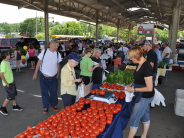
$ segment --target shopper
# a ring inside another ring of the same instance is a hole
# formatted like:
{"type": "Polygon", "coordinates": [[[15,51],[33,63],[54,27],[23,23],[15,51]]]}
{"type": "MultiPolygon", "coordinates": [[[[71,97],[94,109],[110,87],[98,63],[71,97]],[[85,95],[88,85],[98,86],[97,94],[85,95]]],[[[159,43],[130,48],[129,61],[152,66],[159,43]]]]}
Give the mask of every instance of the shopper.
{"type": "Polygon", "coordinates": [[[142,46],[143,50],[147,52],[147,60],[151,65],[153,69],[153,82],[155,82],[157,74],[157,66],[158,60],[156,52],[151,48],[150,43],[149,41],[145,41],[144,45],[142,46]]]}
{"type": "Polygon", "coordinates": [[[149,105],[153,99],[154,95],[153,80],[153,69],[151,65],[143,56],[143,51],[141,47],[137,46],[136,47],[132,47],[127,53],[130,58],[134,63],[138,63],[138,67],[136,69],[134,73],[134,82],[127,86],[126,92],[127,91],[130,93],[134,92],[134,101],[135,103],[132,115],[130,119],[130,128],[128,138],[134,138],[138,128],[140,120],[142,121],[143,125],[143,129],[142,136],[136,138],[146,138],[147,134],[150,124],[150,120],[149,116],[150,105],[149,105]]]}
{"type": "Polygon", "coordinates": [[[35,48],[34,51],[34,57],[35,67],[37,65],[39,52],[38,48],[35,48]]]}
{"type": "Polygon", "coordinates": [[[53,111],[58,111],[58,106],[57,108],[58,102],[58,98],[57,94],[58,86],[58,81],[60,70],[60,62],[62,61],[61,57],[57,51],[59,43],[57,39],[53,39],[50,43],[50,48],[48,49],[43,50],[38,56],[39,60],[37,64],[35,72],[33,76],[33,80],[36,80],[39,68],[40,68],[40,86],[41,90],[42,100],[44,111],[43,113],[47,115],[49,107],[53,107],[51,108],[55,110],[53,111]]]}
{"type": "Polygon", "coordinates": [[[1,63],[0,68],[0,78],[1,76],[3,86],[4,86],[7,93],[7,97],[4,102],[0,109],[0,113],[2,113],[4,115],[8,115],[8,113],[6,107],[10,100],[13,100],[13,105],[12,110],[16,111],[20,111],[24,110],[17,104],[17,92],[15,83],[12,70],[9,62],[7,61],[10,59],[10,55],[8,51],[3,51],[2,53],[1,51],[1,56],[3,60],[1,63]]]}
{"type": "Polygon", "coordinates": [[[162,59],[167,63],[171,62],[170,61],[170,55],[172,54],[172,50],[168,47],[166,43],[163,44],[164,49],[162,55],[162,59]]]}
{"type": "Polygon", "coordinates": [[[61,73],[61,98],[62,98],[64,105],[64,109],[66,106],[70,106],[73,105],[75,103],[76,95],[77,95],[77,91],[75,82],[80,82],[83,80],[81,79],[76,79],[76,77],[74,67],[78,65],[78,64],[81,60],[81,57],[76,54],[78,53],[72,52],[68,55],[68,61],[66,65],[62,68],[61,73]]]}
{"type": "Polygon", "coordinates": [[[29,44],[29,50],[28,48],[29,58],[31,62],[31,66],[33,66],[29,69],[35,69],[34,55],[34,48],[32,44],[29,44]]]}
{"type": "Polygon", "coordinates": [[[62,57],[63,59],[66,55],[66,48],[63,42],[61,42],[62,52],[62,57]]]}
{"type": "Polygon", "coordinates": [[[80,39],[78,46],[79,55],[80,54],[82,54],[83,48],[81,40],[80,39]]]}
{"type": "Polygon", "coordinates": [[[16,46],[15,49],[14,54],[14,58],[12,59],[16,60],[16,68],[17,68],[16,72],[21,72],[20,67],[21,55],[20,51],[19,46],[16,46]]]}
{"type": "Polygon", "coordinates": [[[92,90],[93,90],[97,88],[99,88],[102,83],[102,73],[103,69],[101,65],[102,65],[100,57],[101,55],[101,50],[97,48],[95,48],[93,54],[93,56],[91,58],[93,62],[93,65],[95,65],[99,64],[99,67],[95,68],[93,71],[92,79],[93,83],[93,85],[92,90]]]}
{"type": "Polygon", "coordinates": [[[115,58],[117,59],[113,59],[114,63],[114,72],[119,69],[120,69],[121,63],[121,56],[122,58],[121,54],[117,54],[119,55],[115,58]]]}
{"type": "Polygon", "coordinates": [[[81,79],[83,76],[84,80],[84,94],[85,96],[89,94],[91,91],[93,84],[92,79],[92,75],[95,68],[99,67],[99,64],[98,64],[93,67],[93,63],[90,57],[91,57],[92,53],[92,52],[91,48],[86,48],[84,52],[85,54],[85,55],[80,62],[81,74],[80,72],[81,79]]]}
{"type": "Polygon", "coordinates": [[[158,49],[156,45],[155,46],[154,44],[153,49],[157,55],[158,62],[162,61],[161,53],[158,49]]]}

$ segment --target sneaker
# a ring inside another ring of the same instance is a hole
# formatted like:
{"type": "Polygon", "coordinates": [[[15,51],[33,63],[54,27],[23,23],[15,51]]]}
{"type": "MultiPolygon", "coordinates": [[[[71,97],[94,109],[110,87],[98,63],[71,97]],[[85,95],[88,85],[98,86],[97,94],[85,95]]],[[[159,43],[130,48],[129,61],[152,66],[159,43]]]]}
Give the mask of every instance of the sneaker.
{"type": "Polygon", "coordinates": [[[55,106],[51,108],[55,110],[53,111],[59,111],[58,107],[56,106],[55,106]]]}
{"type": "Polygon", "coordinates": [[[2,107],[1,105],[0,112],[1,113],[4,115],[8,115],[8,113],[6,107],[2,107]]]}
{"type": "Polygon", "coordinates": [[[34,69],[34,67],[29,68],[32,69],[34,69]]]}
{"type": "Polygon", "coordinates": [[[44,109],[43,113],[46,114],[48,113],[48,108],[44,108],[44,109]]]}
{"type": "Polygon", "coordinates": [[[22,111],[24,109],[18,106],[20,105],[15,105],[17,106],[13,106],[12,109],[12,110],[17,111],[22,111]]]}

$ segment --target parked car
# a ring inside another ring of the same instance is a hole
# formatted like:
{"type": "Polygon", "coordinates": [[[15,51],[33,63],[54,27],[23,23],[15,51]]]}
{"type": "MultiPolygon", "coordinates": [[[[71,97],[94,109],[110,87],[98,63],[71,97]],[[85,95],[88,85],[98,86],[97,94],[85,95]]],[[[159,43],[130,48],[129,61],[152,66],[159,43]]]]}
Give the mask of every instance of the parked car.
{"type": "Polygon", "coordinates": [[[63,42],[67,49],[70,47],[70,42],[68,41],[60,41],[60,43],[63,42]]]}
{"type": "MultiPolygon", "coordinates": [[[[10,47],[14,49],[15,49],[15,46],[17,43],[18,42],[22,39],[20,38],[0,38],[0,47],[5,47],[3,48],[8,47],[10,47]]],[[[29,46],[30,43],[36,48],[40,49],[40,45],[36,38],[24,38],[24,39],[26,46],[29,46]]]]}

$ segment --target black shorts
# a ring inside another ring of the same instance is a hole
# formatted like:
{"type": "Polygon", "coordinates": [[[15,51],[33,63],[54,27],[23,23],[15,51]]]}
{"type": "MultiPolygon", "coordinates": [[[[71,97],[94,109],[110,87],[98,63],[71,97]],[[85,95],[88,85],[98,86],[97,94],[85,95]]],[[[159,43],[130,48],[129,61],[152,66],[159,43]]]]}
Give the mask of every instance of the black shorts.
{"type": "Polygon", "coordinates": [[[80,78],[84,78],[84,84],[86,85],[90,85],[88,84],[92,83],[92,77],[80,75],[80,78]]]}
{"type": "Polygon", "coordinates": [[[30,61],[34,61],[35,60],[34,57],[30,57],[30,61]]]}
{"type": "Polygon", "coordinates": [[[14,82],[10,84],[9,83],[9,87],[5,86],[5,89],[8,95],[7,98],[9,100],[15,100],[15,96],[17,96],[17,92],[15,82],[14,82]]]}

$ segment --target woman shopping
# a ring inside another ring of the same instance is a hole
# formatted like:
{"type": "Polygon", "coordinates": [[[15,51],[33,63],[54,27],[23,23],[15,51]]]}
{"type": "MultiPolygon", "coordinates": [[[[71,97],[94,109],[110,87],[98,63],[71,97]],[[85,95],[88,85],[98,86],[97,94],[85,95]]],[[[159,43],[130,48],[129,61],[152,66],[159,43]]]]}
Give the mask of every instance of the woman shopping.
{"type": "Polygon", "coordinates": [[[61,73],[61,97],[64,103],[64,109],[66,106],[70,106],[75,103],[76,95],[77,95],[77,91],[75,82],[80,82],[83,80],[81,79],[76,79],[74,67],[78,65],[78,64],[81,60],[81,56],[80,58],[76,53],[72,52],[68,55],[68,61],[66,65],[62,68],[61,73]]]}
{"type": "Polygon", "coordinates": [[[149,116],[150,104],[154,97],[153,80],[152,81],[153,75],[153,71],[152,67],[148,61],[143,57],[143,51],[141,47],[137,46],[138,47],[132,47],[127,53],[127,54],[134,63],[138,63],[138,67],[136,69],[134,73],[134,82],[129,85],[128,86],[126,90],[127,91],[130,93],[134,92],[134,101],[135,103],[132,115],[130,119],[130,127],[129,134],[128,138],[146,138],[147,134],[150,124],[150,120],[149,116]],[[139,125],[140,119],[143,124],[143,131],[142,136],[135,136],[136,133],[139,125]]]}
{"type": "Polygon", "coordinates": [[[96,64],[93,68],[93,63],[90,57],[91,57],[92,53],[92,52],[91,48],[86,48],[84,52],[85,54],[85,55],[82,59],[80,63],[80,65],[81,71],[80,76],[84,78],[84,96],[88,95],[89,94],[91,90],[93,85],[92,80],[92,76],[93,72],[95,69],[96,68],[100,65],[98,64],[96,64]]]}
{"type": "MultiPolygon", "coordinates": [[[[100,86],[102,82],[102,73],[103,69],[102,66],[95,68],[93,72],[92,78],[93,84],[92,90],[93,90],[100,87],[100,86]]],[[[94,51],[92,58],[91,58],[93,62],[93,66],[94,65],[98,64],[101,65],[101,60],[100,58],[101,54],[101,50],[97,48],[95,48],[94,51]]]]}

